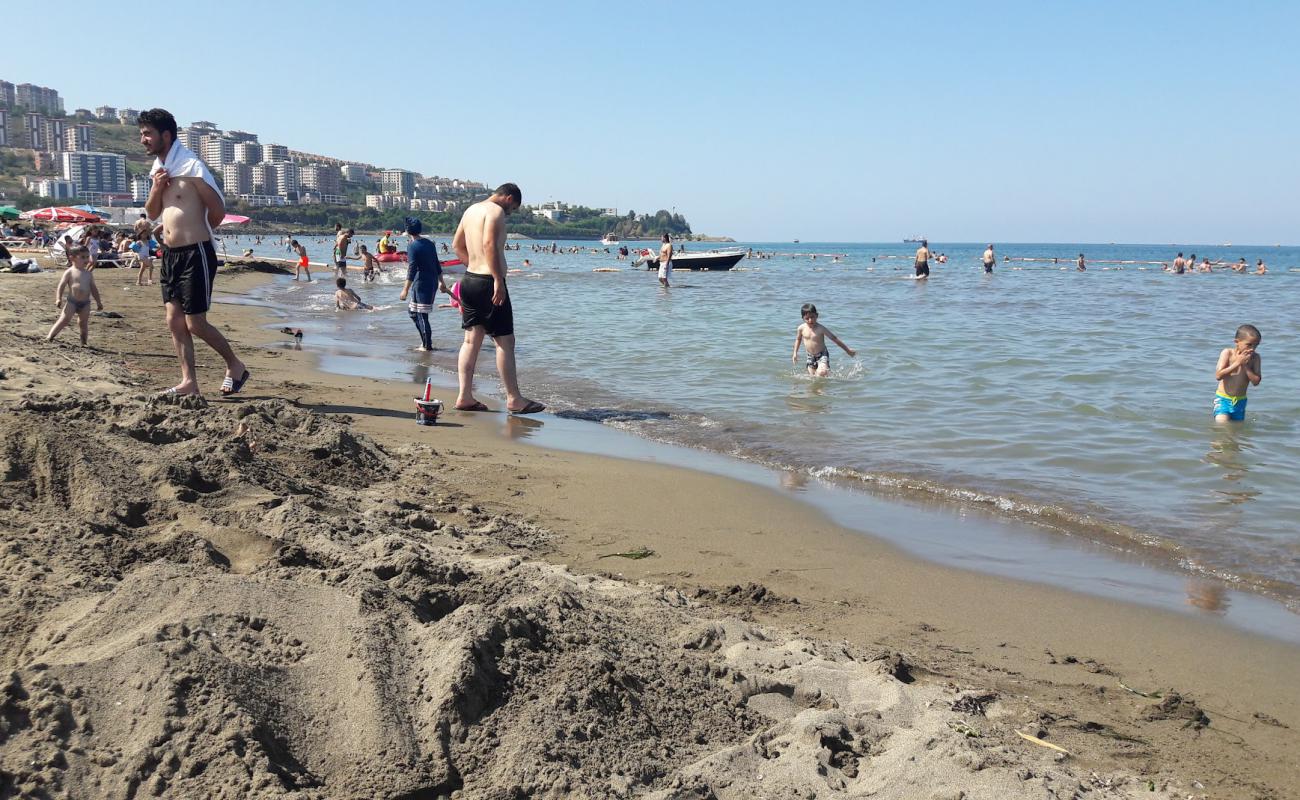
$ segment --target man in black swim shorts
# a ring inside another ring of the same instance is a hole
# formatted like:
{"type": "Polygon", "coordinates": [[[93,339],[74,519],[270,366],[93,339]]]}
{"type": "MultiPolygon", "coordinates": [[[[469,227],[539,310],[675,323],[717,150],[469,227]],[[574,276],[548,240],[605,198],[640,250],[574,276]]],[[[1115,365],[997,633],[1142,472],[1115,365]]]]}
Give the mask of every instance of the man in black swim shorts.
{"type": "Polygon", "coordinates": [[[207,321],[218,263],[212,241],[212,231],[225,216],[224,198],[206,165],[194,153],[176,140],[177,127],[174,117],[164,109],[152,109],[139,115],[140,141],[146,152],[156,158],[151,169],[152,184],[145,208],[148,218],[161,221],[164,250],[160,279],[167,324],[181,368],[181,382],[164,393],[170,395],[200,395],[193,339],[196,335],[214,349],[226,362],[226,372],[221,388],[222,395],[238,394],[250,376],[247,366],[236,356],[224,335],[207,321]]]}
{"type": "Polygon", "coordinates": [[[915,277],[920,278],[928,278],[930,271],[928,264],[930,253],[928,249],[928,241],[922,239],[921,246],[917,250],[915,256],[915,277]]]}
{"type": "Polygon", "coordinates": [[[211,239],[205,241],[173,248],[164,246],[160,276],[163,304],[178,303],[185,315],[205,314],[210,308],[212,288],[216,276],[218,260],[211,239]]]}
{"type": "Polygon", "coordinates": [[[505,218],[520,207],[522,200],[520,188],[511,182],[497,188],[492,196],[469,207],[462,216],[453,240],[453,249],[466,266],[466,275],[459,285],[464,338],[458,359],[459,392],[454,408],[464,411],[487,411],[488,407],[474,397],[473,384],[476,362],[486,335],[494,338],[497,366],[506,395],[506,409],[515,414],[529,414],[544,411],[545,405],[521,395],[516,373],[513,313],[506,280],[505,245],[505,218]]]}

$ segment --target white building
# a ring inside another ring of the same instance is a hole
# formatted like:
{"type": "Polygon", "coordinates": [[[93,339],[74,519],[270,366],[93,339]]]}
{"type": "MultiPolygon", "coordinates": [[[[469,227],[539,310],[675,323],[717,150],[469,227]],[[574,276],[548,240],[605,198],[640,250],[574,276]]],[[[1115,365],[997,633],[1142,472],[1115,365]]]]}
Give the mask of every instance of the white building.
{"type": "Polygon", "coordinates": [[[139,176],[131,178],[130,185],[130,191],[133,203],[144,203],[147,201],[152,182],[149,178],[139,176]]]}
{"type": "Polygon", "coordinates": [[[94,150],[94,128],[88,124],[78,124],[65,129],[64,141],[66,150],[76,152],[86,152],[94,150]]]}
{"type": "Polygon", "coordinates": [[[355,164],[345,164],[341,169],[342,180],[353,183],[363,183],[367,182],[368,178],[366,170],[363,165],[355,164]]]}
{"type": "Polygon", "coordinates": [[[235,142],[223,136],[215,136],[209,135],[203,137],[202,148],[198,154],[211,170],[223,170],[226,165],[234,163],[235,142]]]}
{"type": "Polygon", "coordinates": [[[227,164],[222,170],[223,190],[228,195],[252,194],[254,190],[253,166],[245,163],[235,163],[227,164]]]}
{"type": "Polygon", "coordinates": [[[71,199],[77,197],[76,184],[71,181],[46,178],[33,184],[33,189],[38,196],[54,199],[71,199]]]}
{"type": "Polygon", "coordinates": [[[386,209],[387,207],[386,199],[384,195],[370,194],[365,196],[365,203],[366,207],[382,211],[386,209]]]}
{"type": "Polygon", "coordinates": [[[6,109],[0,108],[0,146],[9,146],[9,113],[6,109]]]}
{"type": "Polygon", "coordinates": [[[251,206],[283,206],[287,205],[287,199],[278,195],[252,194],[241,194],[237,198],[251,206]]]}
{"type": "Polygon", "coordinates": [[[384,194],[401,195],[410,196],[414,191],[417,177],[416,173],[400,169],[384,169],[381,174],[381,187],[384,194]]]}
{"type": "Polygon", "coordinates": [[[256,142],[237,142],[234,147],[234,161],[241,164],[254,165],[262,163],[264,159],[264,150],[262,145],[256,142]]]}
{"type": "Polygon", "coordinates": [[[140,112],[134,109],[124,108],[118,109],[116,114],[119,124],[124,125],[137,125],[140,112]]]}
{"type": "Polygon", "coordinates": [[[46,129],[44,123],[46,119],[41,113],[27,112],[24,118],[24,129],[26,146],[34,150],[43,151],[47,150],[45,139],[46,129]]]}
{"type": "Polygon", "coordinates": [[[74,182],[83,194],[91,192],[124,193],[129,191],[126,173],[126,164],[125,157],[121,155],[95,152],[65,152],[61,154],[64,180],[74,182]]]}
{"type": "Polygon", "coordinates": [[[297,165],[290,162],[276,162],[260,164],[264,169],[264,194],[276,194],[286,198],[291,197],[296,199],[299,188],[299,175],[297,165]]]}
{"type": "Polygon", "coordinates": [[[237,143],[243,142],[252,143],[258,142],[258,138],[257,134],[239,130],[229,130],[224,135],[237,143]]]}
{"type": "Polygon", "coordinates": [[[102,121],[117,121],[117,108],[106,106],[100,106],[95,109],[95,113],[98,119],[102,121]]]}
{"type": "Polygon", "coordinates": [[[602,208],[601,211],[601,216],[606,217],[618,217],[618,212],[617,208],[602,208]]]}
{"type": "Polygon", "coordinates": [[[263,162],[285,162],[289,161],[288,149],[287,146],[276,144],[265,144],[264,149],[263,162]]]}
{"type": "Polygon", "coordinates": [[[46,118],[43,122],[43,138],[45,145],[44,149],[57,153],[66,150],[66,137],[68,129],[65,120],[46,118]]]}
{"type": "Polygon", "coordinates": [[[177,140],[184,146],[199,155],[202,149],[205,133],[192,127],[182,128],[178,133],[177,140]]]}
{"type": "Polygon", "coordinates": [[[323,195],[336,195],[341,193],[339,168],[332,165],[320,164],[307,164],[299,167],[299,181],[302,188],[308,189],[323,195]]]}

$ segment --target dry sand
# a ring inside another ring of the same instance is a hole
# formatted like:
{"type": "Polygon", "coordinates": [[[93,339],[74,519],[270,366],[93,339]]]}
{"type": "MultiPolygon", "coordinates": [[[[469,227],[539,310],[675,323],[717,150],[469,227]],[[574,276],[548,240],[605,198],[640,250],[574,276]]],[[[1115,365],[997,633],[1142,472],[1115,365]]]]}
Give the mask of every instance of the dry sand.
{"type": "MultiPolygon", "coordinates": [[[[432,430],[413,425],[409,386],[318,373],[309,351],[256,348],[274,340],[252,308],[219,305],[212,315],[250,363],[254,376],[244,397],[200,403],[150,399],[177,374],[154,288],[134,289],[131,274],[106,269],[97,275],[111,318],[95,316],[88,349],[69,331],[44,344],[57,272],[0,276],[0,638],[0,797],[512,798],[516,797],[1285,798],[1299,793],[1300,659],[1295,648],[1196,619],[925,564],[834,524],[796,500],[727,479],[653,465],[534,448],[509,436],[539,422],[453,412],[432,430]],[[1019,731],[1069,751],[1068,755],[1020,737],[1019,731]],[[649,559],[610,556],[649,547],[649,559]]],[[[236,270],[221,276],[217,289],[236,292],[265,276],[236,270]]],[[[202,382],[215,394],[220,362],[199,344],[202,382]]]]}

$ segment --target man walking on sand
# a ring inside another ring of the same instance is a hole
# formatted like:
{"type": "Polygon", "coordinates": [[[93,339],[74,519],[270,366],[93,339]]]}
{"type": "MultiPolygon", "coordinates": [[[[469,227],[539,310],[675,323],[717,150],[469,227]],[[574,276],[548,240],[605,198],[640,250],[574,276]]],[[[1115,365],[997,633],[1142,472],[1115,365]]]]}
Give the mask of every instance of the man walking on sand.
{"type": "Polygon", "coordinates": [[[164,393],[172,395],[199,395],[193,338],[198,335],[226,361],[226,372],[220,391],[224,396],[239,393],[251,375],[244,363],[236,356],[226,338],[206,320],[217,270],[217,259],[212,240],[212,231],[225,217],[224,201],[208,168],[193,152],[176,141],[177,126],[172,114],[156,107],[139,115],[140,142],[148,154],[156,157],[151,171],[153,183],[144,209],[150,218],[161,222],[163,251],[160,281],[167,323],[181,368],[181,382],[164,393]]]}
{"type": "Polygon", "coordinates": [[[507,410],[515,414],[531,414],[544,410],[544,405],[522,396],[518,387],[514,349],[515,345],[512,308],[506,285],[505,240],[505,218],[521,207],[522,197],[519,187],[512,182],[498,187],[491,196],[466,210],[455,233],[452,246],[457,256],[466,266],[466,275],[459,285],[464,337],[458,359],[459,392],[454,408],[465,411],[487,411],[488,407],[473,396],[473,380],[477,359],[485,336],[492,336],[495,342],[497,367],[507,396],[507,410]]]}

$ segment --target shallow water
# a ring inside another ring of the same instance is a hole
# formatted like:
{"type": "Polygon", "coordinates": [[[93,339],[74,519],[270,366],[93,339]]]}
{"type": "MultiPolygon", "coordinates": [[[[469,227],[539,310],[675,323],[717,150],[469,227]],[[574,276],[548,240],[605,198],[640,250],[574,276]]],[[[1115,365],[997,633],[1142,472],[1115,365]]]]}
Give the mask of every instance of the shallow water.
{"type": "MultiPolygon", "coordinates": [[[[730,273],[677,273],[672,290],[659,289],[653,275],[603,253],[535,254],[527,242],[507,260],[525,273],[511,277],[523,387],[560,414],[623,428],[651,438],[724,453],[916,500],[992,509],[1064,533],[1261,589],[1294,602],[1300,595],[1300,444],[1295,421],[1300,410],[1300,378],[1287,366],[1298,349],[1300,250],[1295,248],[1116,245],[1005,245],[997,255],[1048,260],[1000,262],[991,277],[981,271],[982,245],[932,244],[951,259],[926,282],[909,280],[912,244],[754,244],[778,257],[747,260],[730,273]],[[1210,417],[1215,359],[1242,321],[1261,328],[1264,382],[1253,389],[1245,424],[1217,426],[1210,417]],[[801,303],[816,302],[822,322],[859,353],[854,360],[832,345],[832,377],[812,380],[790,358],[801,303]],[[1228,260],[1265,258],[1270,275],[1164,274],[1157,265],[1100,262],[1171,260],[1178,250],[1228,260]],[[1085,274],[1072,268],[1080,250],[1090,259],[1085,274]],[[621,267],[620,273],[592,273],[596,267],[621,267]]],[[[379,312],[334,313],[330,272],[310,286],[279,278],[261,292],[287,322],[360,357],[389,359],[421,383],[429,367],[449,369],[453,352],[411,355],[416,333],[397,298],[402,274],[368,286],[354,273],[349,284],[379,312]]],[[[458,315],[442,308],[433,317],[435,345],[453,349],[459,341],[458,315]]],[[[309,252],[328,255],[329,244],[307,242],[309,252]]],[[[489,350],[479,364],[493,374],[489,350]]],[[[228,240],[230,253],[248,245],[228,240]]]]}

